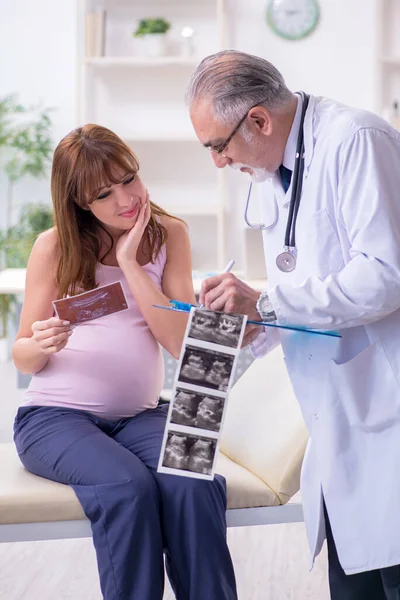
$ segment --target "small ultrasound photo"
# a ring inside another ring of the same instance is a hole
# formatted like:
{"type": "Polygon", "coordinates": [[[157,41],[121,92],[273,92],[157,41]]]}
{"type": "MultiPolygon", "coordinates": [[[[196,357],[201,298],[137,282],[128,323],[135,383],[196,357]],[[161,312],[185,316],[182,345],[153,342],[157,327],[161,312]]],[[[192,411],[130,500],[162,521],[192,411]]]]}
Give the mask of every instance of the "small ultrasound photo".
{"type": "Polygon", "coordinates": [[[53,305],[58,318],[69,321],[72,325],[76,325],[128,309],[128,304],[120,281],[111,283],[77,295],[53,301],[53,305]]]}
{"type": "Polygon", "coordinates": [[[188,337],[194,339],[205,341],[234,348],[238,348],[243,322],[243,316],[216,312],[207,310],[197,309],[193,315],[189,332],[188,337]]]}
{"type": "Polygon", "coordinates": [[[193,427],[216,432],[219,432],[223,415],[225,399],[206,394],[177,388],[172,404],[171,423],[189,427],[193,427]]]}
{"type": "Polygon", "coordinates": [[[233,367],[235,356],[199,347],[187,345],[184,353],[178,378],[179,381],[226,392],[228,388],[230,377],[233,367]]]}
{"type": "Polygon", "coordinates": [[[212,472],[216,452],[217,440],[189,434],[185,434],[169,431],[163,457],[162,466],[174,469],[183,470],[210,476],[212,472]]]}

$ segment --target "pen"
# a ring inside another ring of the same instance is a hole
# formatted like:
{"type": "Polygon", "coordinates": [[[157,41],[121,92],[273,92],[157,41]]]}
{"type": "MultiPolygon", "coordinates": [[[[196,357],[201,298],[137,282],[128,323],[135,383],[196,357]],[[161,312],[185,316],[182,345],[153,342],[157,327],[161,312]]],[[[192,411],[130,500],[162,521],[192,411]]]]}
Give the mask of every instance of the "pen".
{"type": "Polygon", "coordinates": [[[223,273],[225,273],[230,272],[234,265],[235,265],[235,261],[233,258],[227,265],[223,271],[223,273]]]}
{"type": "MultiPolygon", "coordinates": [[[[231,259],[223,271],[223,273],[227,273],[231,271],[231,270],[235,264],[235,260],[231,259]]],[[[200,304],[198,308],[204,308],[204,304],[200,304]]]]}

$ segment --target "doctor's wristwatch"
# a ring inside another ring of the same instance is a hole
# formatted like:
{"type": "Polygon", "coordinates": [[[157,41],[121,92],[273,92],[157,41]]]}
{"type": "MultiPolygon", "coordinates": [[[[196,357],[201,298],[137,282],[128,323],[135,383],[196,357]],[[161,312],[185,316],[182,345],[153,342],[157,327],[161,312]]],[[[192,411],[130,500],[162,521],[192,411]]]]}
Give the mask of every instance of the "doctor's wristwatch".
{"type": "Polygon", "coordinates": [[[273,322],[277,320],[276,314],[270,301],[268,295],[267,290],[263,290],[257,301],[256,305],[256,309],[261,318],[262,321],[267,322],[273,322]]]}

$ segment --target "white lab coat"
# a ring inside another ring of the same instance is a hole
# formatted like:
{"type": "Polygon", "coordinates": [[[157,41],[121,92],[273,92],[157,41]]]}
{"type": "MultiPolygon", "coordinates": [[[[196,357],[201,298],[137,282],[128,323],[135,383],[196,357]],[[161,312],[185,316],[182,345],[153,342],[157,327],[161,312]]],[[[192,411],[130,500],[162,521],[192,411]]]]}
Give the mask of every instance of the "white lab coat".
{"type": "MultiPolygon", "coordinates": [[[[299,333],[282,333],[280,337],[290,378],[310,433],[310,438],[303,466],[301,488],[307,534],[313,559],[319,552],[325,537],[322,496],[326,504],[341,566],[349,574],[400,564],[400,134],[375,115],[347,107],[324,98],[311,97],[305,120],[305,167],[303,191],[296,229],[297,267],[292,273],[282,273],[275,266],[276,257],[283,249],[291,188],[284,194],[278,173],[271,182],[262,183],[262,216],[266,224],[274,219],[274,196],[280,213],[276,226],[263,234],[270,298],[280,324],[293,324],[340,331],[342,339],[299,333]]],[[[274,345],[274,330],[268,330],[255,342],[254,353],[260,355],[274,345]]]]}

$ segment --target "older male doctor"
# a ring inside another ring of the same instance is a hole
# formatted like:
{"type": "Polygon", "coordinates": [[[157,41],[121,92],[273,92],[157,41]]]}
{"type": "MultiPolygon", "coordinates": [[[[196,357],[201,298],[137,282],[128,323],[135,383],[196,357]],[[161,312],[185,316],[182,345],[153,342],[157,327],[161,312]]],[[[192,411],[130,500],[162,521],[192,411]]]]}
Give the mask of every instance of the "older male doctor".
{"type": "Polygon", "coordinates": [[[203,59],[190,80],[187,95],[193,127],[218,168],[229,166],[250,174],[254,183],[265,181],[262,205],[263,237],[269,286],[261,295],[229,273],[210,278],[203,285],[200,301],[213,310],[248,314],[249,318],[324,330],[338,330],[340,339],[302,333],[276,333],[277,329],[254,327],[245,337],[258,357],[280,342],[283,348],[288,371],[310,433],[301,482],[306,527],[313,559],[327,538],[331,597],[335,600],[400,599],[400,134],[377,116],[324,98],[289,92],[280,73],[265,59],[233,51],[226,51],[203,59]]]}

